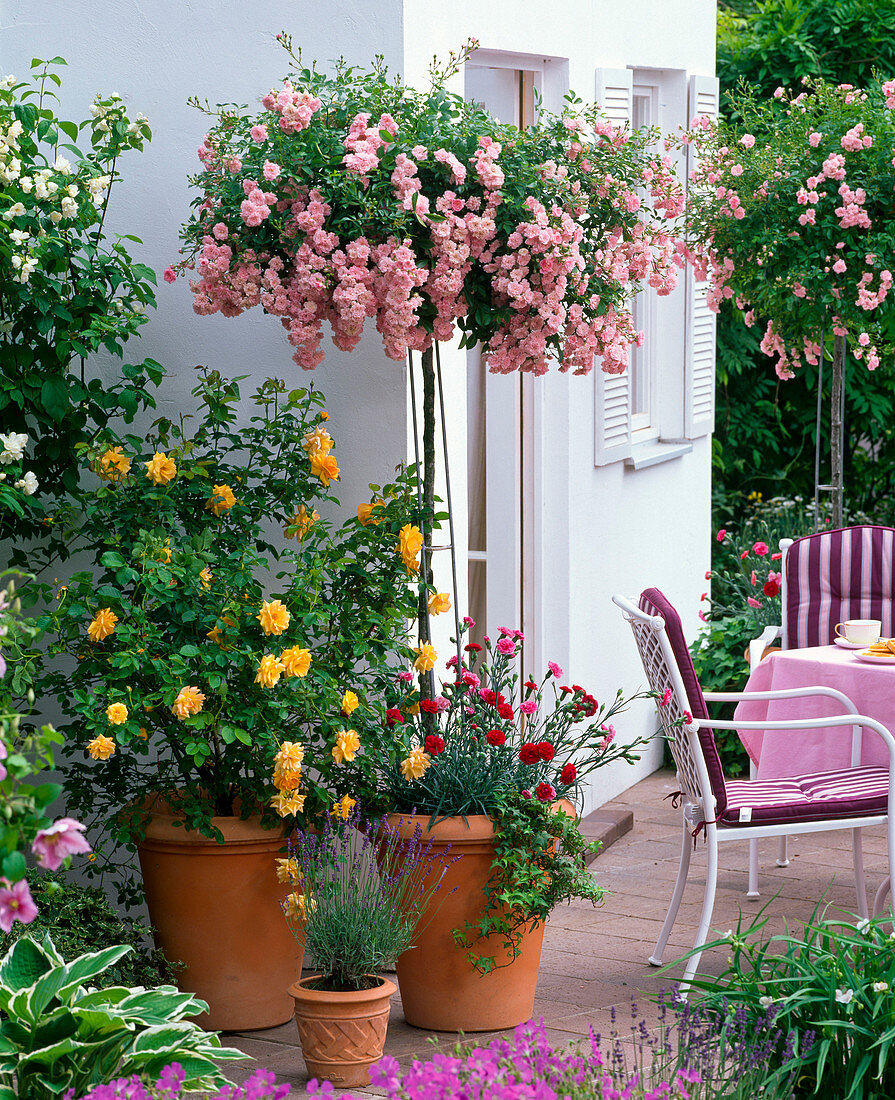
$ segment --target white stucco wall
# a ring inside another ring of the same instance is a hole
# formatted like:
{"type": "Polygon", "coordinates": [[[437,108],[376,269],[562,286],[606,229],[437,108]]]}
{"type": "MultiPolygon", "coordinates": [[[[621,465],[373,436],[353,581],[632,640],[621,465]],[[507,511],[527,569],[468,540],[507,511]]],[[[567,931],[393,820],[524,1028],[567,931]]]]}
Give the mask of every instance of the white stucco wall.
{"type": "MultiPolygon", "coordinates": [[[[309,61],[340,57],[364,65],[378,53],[408,80],[424,83],[433,53],[445,56],[472,35],[484,49],[566,59],[569,85],[585,99],[593,98],[596,67],[658,67],[705,74],[714,72],[715,1],[707,0],[557,0],[549,5],[533,0],[328,0],[324,6],[265,9],[236,0],[4,0],[0,71],[24,76],[32,56],[65,56],[62,110],[71,118],[83,118],[96,91],[116,91],[151,123],[154,139],[145,152],[123,158],[108,225],[143,238],[133,252],[159,273],[178,256],[178,231],[193,196],[186,177],[199,169],[195,151],[207,126],[202,116],[185,104],[188,97],[253,104],[289,70],[288,59],[274,40],[278,30],[291,31],[309,61]]],[[[632,639],[608,597],[658,583],[682,609],[689,634],[695,632],[697,603],[708,564],[710,439],[697,440],[692,453],[667,464],[636,472],[619,465],[594,468],[594,379],[552,376],[539,382],[542,499],[540,632],[544,652],[600,697],[643,684],[632,639]]],[[[327,396],[342,474],[339,496],[348,511],[368,497],[367,482],[385,479],[398,461],[410,455],[403,368],[386,359],[374,332],[349,356],[328,345],[326,360],[312,377],[327,396]]],[[[157,310],[127,353],[133,361],[149,355],[166,365],[169,375],[161,402],[168,412],[188,407],[194,364],[207,363],[231,375],[249,375],[243,391],[270,374],[301,381],[280,326],[256,311],[235,319],[195,316],[185,281],[169,286],[160,280],[157,310]]],[[[443,355],[459,545],[465,546],[466,355],[448,347],[443,355]]],[[[670,392],[682,385],[683,301],[679,291],[661,333],[664,377],[670,392]]],[[[600,773],[587,804],[602,803],[656,766],[661,753],[656,745],[639,766],[600,773]]],[[[653,729],[654,720],[646,706],[623,724],[631,735],[653,729]]],[[[447,587],[446,561],[441,561],[440,587],[447,587]]]]}

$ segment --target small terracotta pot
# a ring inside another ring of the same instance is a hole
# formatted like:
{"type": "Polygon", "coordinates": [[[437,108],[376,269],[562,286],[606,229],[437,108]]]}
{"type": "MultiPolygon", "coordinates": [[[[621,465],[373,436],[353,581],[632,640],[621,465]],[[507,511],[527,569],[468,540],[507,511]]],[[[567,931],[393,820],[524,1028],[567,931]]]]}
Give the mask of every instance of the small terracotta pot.
{"type": "MultiPolygon", "coordinates": [[[[759,661],[763,660],[768,656],[773,653],[782,651],[780,646],[769,645],[764,648],[759,661]]],[[[747,666],[750,666],[750,651],[748,646],[744,652],[744,656],[747,666]]]]}
{"type": "Polygon", "coordinates": [[[425,1030],[461,1031],[501,1030],[513,1027],[532,1017],[544,931],[544,922],[524,930],[519,955],[508,964],[502,936],[494,936],[473,946],[482,955],[493,954],[499,966],[489,974],[480,974],[467,959],[465,950],[454,943],[451,931],[479,920],[485,905],[484,888],[489,879],[494,855],[494,826],[491,818],[481,815],[442,819],[429,830],[430,817],[393,814],[388,817],[402,838],[412,836],[418,823],[422,828],[423,843],[433,842],[433,852],[451,845],[447,860],[452,860],[434,897],[432,913],[424,915],[413,946],[397,959],[397,975],[406,1022],[425,1030]]]}
{"type": "Polygon", "coordinates": [[[294,1000],[294,1012],[304,1058],[310,1077],[326,1080],[341,1087],[365,1087],[370,1085],[369,1066],[382,1057],[390,1010],[390,997],[398,991],[396,985],[383,977],[379,979],[380,984],[368,990],[339,992],[311,989],[307,986],[322,976],[316,974],[301,979],[290,987],[289,992],[294,1000]]]}
{"type": "Polygon", "coordinates": [[[292,1014],[292,1002],[283,983],[300,975],[303,951],[288,928],[281,904],[291,888],[277,882],[275,859],[283,854],[284,833],[260,828],[260,818],[213,817],[212,822],[224,836],[223,845],[175,824],[180,818],[161,802],[152,807],[145,838],[138,848],[151,921],[157,931],[158,945],[171,960],[186,964],[178,976],[178,985],[209,1003],[209,1013],[196,1020],[204,1027],[216,1030],[250,1030],[285,1024],[292,1014]]]}

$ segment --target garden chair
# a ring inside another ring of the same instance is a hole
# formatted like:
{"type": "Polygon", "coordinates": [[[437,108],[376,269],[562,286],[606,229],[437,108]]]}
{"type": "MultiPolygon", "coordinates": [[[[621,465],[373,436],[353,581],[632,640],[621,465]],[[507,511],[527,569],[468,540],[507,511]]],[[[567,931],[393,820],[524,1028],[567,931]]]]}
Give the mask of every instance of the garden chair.
{"type": "MultiPolygon", "coordinates": [[[[865,525],[840,529],[826,530],[796,539],[780,539],[782,623],[768,626],[749,646],[749,664],[752,669],[761,660],[766,647],[779,640],[781,649],[800,648],[834,644],[836,624],[854,618],[880,619],[884,638],[895,635],[895,529],[876,525],[865,525]]],[[[748,897],[758,898],[758,845],[750,843],[748,897]]],[[[778,867],[788,866],[787,839],[784,834],[779,841],[778,867]]],[[[750,777],[756,778],[756,763],[750,760],[750,777]]]]}
{"type": "MultiPolygon", "coordinates": [[[[683,997],[698,967],[699,949],[706,941],[714,905],[717,884],[719,844],[723,842],[842,829],[852,829],[858,912],[865,917],[868,911],[859,832],[868,825],[887,824],[889,871],[895,866],[895,738],[882,724],[859,714],[841,692],[819,686],[761,693],[702,693],[677,612],[657,588],[644,590],[637,605],[620,595],[612,598],[631,625],[650,687],[658,693],[661,724],[676,764],[683,812],[680,866],[667,915],[649,963],[659,966],[681,902],[696,837],[704,832],[708,855],[705,892],[693,953],[687,962],[680,988],[683,997]],[[792,777],[785,780],[725,780],[712,729],[752,728],[800,730],[852,725],[852,767],[840,770],[792,777]],[[782,698],[795,696],[824,695],[839,700],[844,712],[832,717],[753,723],[709,719],[705,701],[737,701],[744,698],[782,698]],[[861,728],[869,728],[883,738],[889,753],[889,767],[860,766],[861,728]]],[[[885,895],[876,895],[880,909],[885,895]]]]}

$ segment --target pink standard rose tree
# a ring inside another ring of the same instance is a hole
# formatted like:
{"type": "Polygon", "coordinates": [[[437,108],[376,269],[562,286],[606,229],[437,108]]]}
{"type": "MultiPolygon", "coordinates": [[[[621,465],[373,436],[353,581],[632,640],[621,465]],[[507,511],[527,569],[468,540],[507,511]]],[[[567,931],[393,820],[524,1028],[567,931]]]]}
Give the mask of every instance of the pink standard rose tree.
{"type": "Polygon", "coordinates": [[[737,100],[735,114],[742,122],[716,124],[706,117],[695,118],[683,140],[694,147],[698,160],[685,218],[696,264],[713,279],[709,300],[716,308],[723,298],[733,299],[748,325],[763,326],[762,350],[773,358],[778,377],[789,380],[806,364],[818,366],[823,336],[833,348],[833,480],[840,488],[832,522],[841,524],[841,452],[838,393],[846,350],[858,364],[873,371],[892,350],[892,259],[895,242],[895,81],[889,80],[862,89],[807,80],[805,90],[794,97],[780,89],[764,102],[746,94],[737,100]]]}

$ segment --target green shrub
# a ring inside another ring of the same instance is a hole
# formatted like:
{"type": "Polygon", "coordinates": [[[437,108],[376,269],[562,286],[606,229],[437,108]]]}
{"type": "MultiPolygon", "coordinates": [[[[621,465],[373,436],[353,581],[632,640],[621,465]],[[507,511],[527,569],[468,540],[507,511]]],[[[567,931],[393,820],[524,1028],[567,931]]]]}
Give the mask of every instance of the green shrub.
{"type": "Polygon", "coordinates": [[[128,945],[132,950],[110,966],[104,973],[109,984],[128,986],[142,985],[150,987],[173,983],[180,966],[171,962],[151,944],[152,930],[137,921],[120,916],[101,889],[72,883],[62,875],[30,870],[26,876],[34,899],[40,911],[36,920],[27,926],[15,923],[9,933],[0,937],[0,955],[5,955],[24,933],[38,939],[47,932],[64,958],[71,958],[115,944],[128,945]]]}

